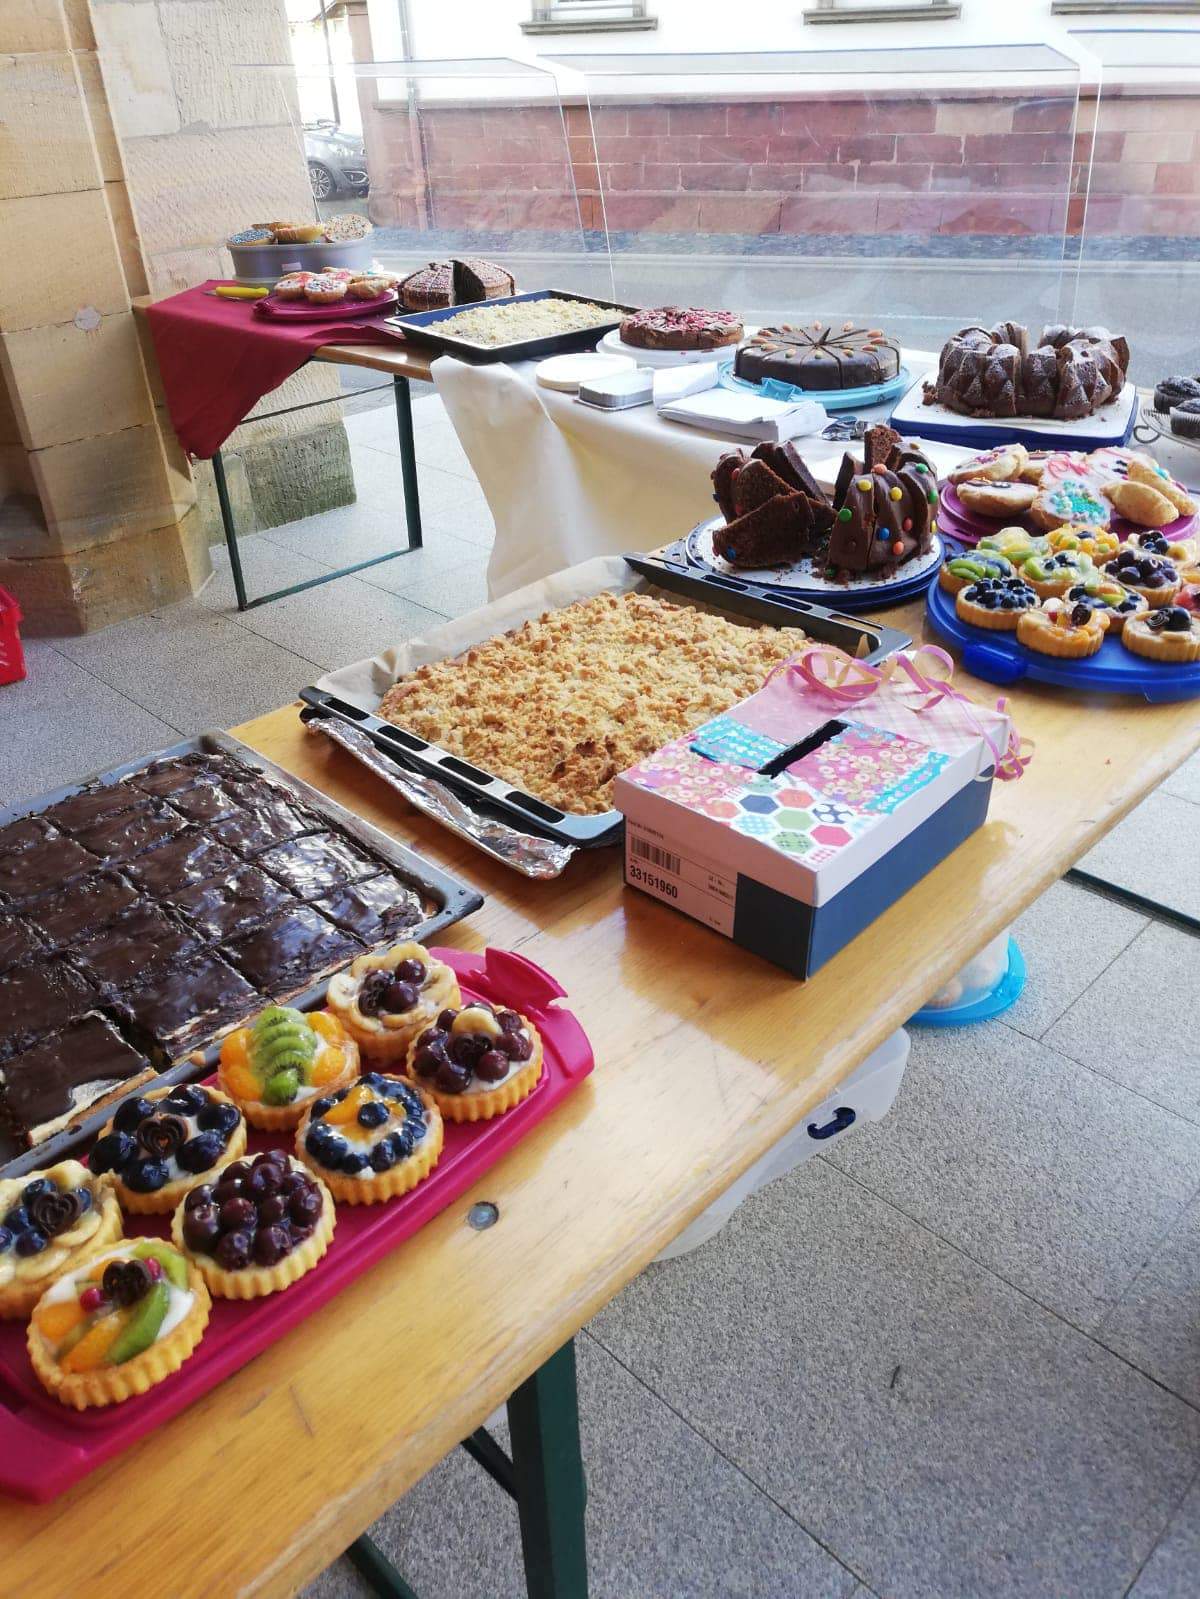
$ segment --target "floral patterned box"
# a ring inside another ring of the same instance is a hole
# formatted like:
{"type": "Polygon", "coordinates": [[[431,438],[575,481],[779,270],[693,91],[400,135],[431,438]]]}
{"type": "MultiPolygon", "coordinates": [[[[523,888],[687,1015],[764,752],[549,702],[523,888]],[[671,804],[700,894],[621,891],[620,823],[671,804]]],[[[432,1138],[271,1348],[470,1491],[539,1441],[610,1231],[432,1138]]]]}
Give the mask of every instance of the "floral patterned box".
{"type": "Polygon", "coordinates": [[[902,674],[885,675],[851,703],[826,693],[821,678],[789,670],[775,673],[759,693],[646,758],[616,780],[616,804],[626,818],[625,880],[800,976],[808,976],[955,848],[986,816],[997,751],[1005,749],[1010,731],[1007,717],[945,693],[927,693],[902,674]]]}

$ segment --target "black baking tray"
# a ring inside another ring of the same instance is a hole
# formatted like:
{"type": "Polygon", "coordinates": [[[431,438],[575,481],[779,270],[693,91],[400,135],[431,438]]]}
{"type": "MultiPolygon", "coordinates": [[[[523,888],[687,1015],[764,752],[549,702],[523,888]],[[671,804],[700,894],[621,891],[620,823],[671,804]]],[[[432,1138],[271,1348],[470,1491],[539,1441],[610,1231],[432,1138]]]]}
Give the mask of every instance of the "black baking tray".
{"type": "Polygon", "coordinates": [[[496,346],[485,346],[438,331],[439,324],[476,306],[457,306],[391,316],[385,319],[386,325],[402,332],[411,341],[476,364],[537,358],[555,354],[592,349],[601,336],[615,327],[640,308],[607,301],[601,297],[554,289],[544,289],[480,302],[478,308],[522,303],[552,298],[590,303],[613,310],[613,319],[584,329],[496,346]]]}
{"type": "MultiPolygon", "coordinates": [[[[483,894],[425,859],[238,740],[223,732],[210,731],[162,750],[68,784],[12,808],[0,808],[0,825],[46,809],[90,784],[116,782],[153,762],[196,752],[233,755],[297,797],[297,801],[343,830],[412,884],[429,910],[422,920],[403,930],[403,937],[425,942],[482,906],[483,894]]],[[[115,1101],[26,1151],[7,1129],[0,1124],[0,1177],[13,1177],[73,1155],[96,1135],[113,1113],[115,1101]]],[[[222,1029],[210,1043],[160,1072],[148,1086],[154,1088],[202,1079],[215,1069],[221,1036],[239,1023],[235,1022],[222,1029]]],[[[330,978],[326,977],[287,997],[285,1002],[304,1010],[323,1003],[330,978]]]]}
{"type": "MultiPolygon", "coordinates": [[[[301,691],[304,721],[329,717],[357,726],[397,766],[438,780],[483,813],[517,825],[523,830],[578,848],[604,847],[621,841],[624,816],[617,810],[582,816],[565,813],[406,729],[395,725],[327,691],[314,687],[301,691]]],[[[703,573],[666,551],[646,555],[626,554],[625,564],[659,588],[770,626],[802,626],[813,639],[832,644],[865,661],[877,662],[906,647],[912,639],[896,629],[741,581],[703,573]]]]}

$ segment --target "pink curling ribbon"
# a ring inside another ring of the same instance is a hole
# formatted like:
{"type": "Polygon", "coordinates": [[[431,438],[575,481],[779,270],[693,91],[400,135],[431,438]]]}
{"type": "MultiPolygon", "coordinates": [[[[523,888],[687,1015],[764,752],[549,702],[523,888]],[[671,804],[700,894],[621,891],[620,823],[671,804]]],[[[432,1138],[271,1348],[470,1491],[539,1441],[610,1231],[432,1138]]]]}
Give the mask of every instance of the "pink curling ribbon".
{"type": "MultiPolygon", "coordinates": [[[[855,659],[840,650],[816,647],[775,667],[767,682],[781,669],[795,675],[810,689],[841,707],[861,704],[870,699],[880,687],[901,675],[910,681],[892,685],[903,693],[911,688],[928,696],[923,703],[910,708],[920,715],[950,700],[956,703],[964,720],[981,738],[991,754],[996,777],[1013,781],[1021,776],[1032,757],[1032,745],[1020,738],[1010,717],[1008,739],[1003,749],[977,715],[977,708],[971,700],[950,685],[955,663],[949,654],[935,645],[921,645],[911,652],[901,652],[876,667],[855,659]],[[944,668],[944,677],[932,669],[944,668]]],[[[994,709],[1006,716],[1007,699],[999,698],[994,709]]]]}

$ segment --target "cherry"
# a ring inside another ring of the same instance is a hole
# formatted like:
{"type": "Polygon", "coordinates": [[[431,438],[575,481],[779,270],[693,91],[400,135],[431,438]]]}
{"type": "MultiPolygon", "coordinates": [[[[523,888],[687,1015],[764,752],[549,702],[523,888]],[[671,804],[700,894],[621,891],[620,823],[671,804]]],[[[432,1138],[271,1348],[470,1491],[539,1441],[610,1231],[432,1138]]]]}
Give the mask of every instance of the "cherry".
{"type": "Polygon", "coordinates": [[[509,1068],[509,1058],[500,1049],[490,1049],[485,1051],[476,1063],[475,1074],[485,1082],[499,1082],[507,1075],[509,1068]]]}
{"type": "Polygon", "coordinates": [[[276,1264],[290,1249],[290,1240],[286,1231],[280,1226],[268,1226],[259,1230],[254,1243],[254,1256],[259,1265],[270,1266],[276,1264]]]}
{"type": "Polygon", "coordinates": [[[472,1073],[470,1067],[452,1060],[446,1060],[438,1067],[435,1077],[436,1086],[445,1093],[454,1094],[465,1091],[471,1080],[472,1073]]]}
{"type": "Polygon", "coordinates": [[[414,958],[408,958],[398,963],[395,969],[395,977],[398,981],[408,984],[421,985],[426,979],[426,968],[422,962],[414,958]]]}
{"type": "Polygon", "coordinates": [[[322,1212],[322,1197],[315,1187],[310,1187],[307,1192],[295,1193],[290,1196],[288,1203],[288,1213],[292,1221],[300,1225],[310,1225],[316,1222],[322,1212]]]}
{"type": "Polygon", "coordinates": [[[214,1189],[211,1184],[202,1184],[188,1191],[185,1200],[185,1211],[190,1211],[202,1206],[208,1205],[213,1201],[214,1189]]]}
{"type": "Polygon", "coordinates": [[[234,1197],[227,1201],[220,1207],[219,1216],[221,1230],[226,1233],[239,1231],[244,1228],[254,1228],[257,1214],[254,1204],[248,1198],[234,1197]]]}
{"type": "Polygon", "coordinates": [[[220,1237],[221,1233],[219,1214],[215,1205],[205,1204],[185,1212],[183,1231],[184,1241],[190,1249],[208,1252],[220,1237]]]}
{"type": "Polygon", "coordinates": [[[392,1013],[402,1013],[412,1009],[419,1001],[418,989],[412,984],[404,981],[397,981],[390,984],[383,997],[383,1008],[392,1013]]]}
{"type": "Polygon", "coordinates": [[[252,1246],[252,1235],[248,1232],[240,1230],[224,1234],[216,1245],[215,1257],[219,1265],[226,1270],[238,1270],[243,1268],[249,1263],[252,1246]]]}
{"type": "Polygon", "coordinates": [[[262,1200],[258,1208],[259,1223],[269,1226],[282,1221],[288,1213],[288,1201],[280,1195],[272,1194],[262,1200]]]}

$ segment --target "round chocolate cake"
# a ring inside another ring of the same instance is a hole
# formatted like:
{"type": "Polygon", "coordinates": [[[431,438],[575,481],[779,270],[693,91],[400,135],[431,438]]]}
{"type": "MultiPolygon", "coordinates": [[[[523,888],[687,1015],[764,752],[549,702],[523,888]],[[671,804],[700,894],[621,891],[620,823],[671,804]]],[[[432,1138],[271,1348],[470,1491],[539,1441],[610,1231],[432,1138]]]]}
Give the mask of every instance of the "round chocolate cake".
{"type": "Polygon", "coordinates": [[[630,346],[644,349],[682,351],[715,349],[737,343],[743,335],[743,323],[734,313],[690,307],[667,306],[642,310],[625,319],[620,326],[620,340],[630,346]]]}
{"type": "Polygon", "coordinates": [[[878,329],[866,329],[847,323],[838,328],[815,323],[803,327],[786,324],[761,329],[739,350],[735,358],[735,374],[749,382],[760,382],[769,378],[818,392],[852,389],[890,381],[898,375],[900,368],[899,345],[878,329]]]}
{"type": "Polygon", "coordinates": [[[515,281],[511,273],[494,263],[477,258],[457,257],[447,261],[429,263],[401,280],[398,291],[405,309],[416,311],[479,303],[486,300],[510,296],[516,292],[515,281]]]}
{"type": "Polygon", "coordinates": [[[958,414],[1002,418],[1023,416],[1073,421],[1083,418],[1119,396],[1125,384],[1130,352],[1126,340],[1101,327],[1079,329],[1063,325],[1046,326],[1034,346],[1026,326],[1008,321],[989,328],[974,326],[961,329],[948,340],[941,352],[936,380],[926,386],[926,402],[935,400],[958,414]]]}

